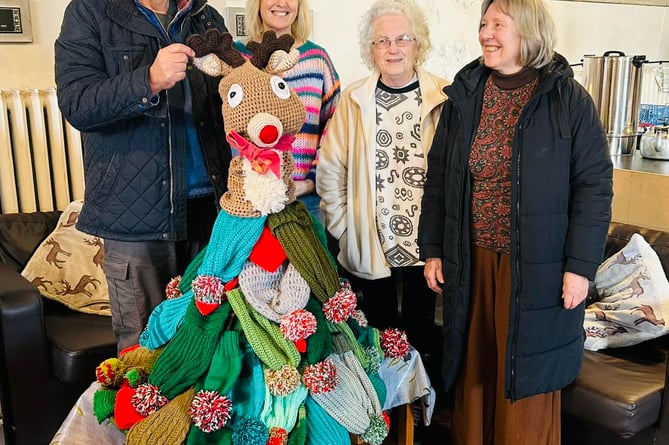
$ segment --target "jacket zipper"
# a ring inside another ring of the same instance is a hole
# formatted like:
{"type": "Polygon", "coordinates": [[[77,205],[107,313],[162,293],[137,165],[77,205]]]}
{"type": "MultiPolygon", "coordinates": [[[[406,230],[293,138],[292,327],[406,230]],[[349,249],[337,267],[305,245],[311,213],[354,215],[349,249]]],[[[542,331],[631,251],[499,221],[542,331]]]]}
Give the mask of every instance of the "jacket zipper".
{"type": "MultiPolygon", "coordinates": [[[[520,213],[520,195],[521,191],[520,182],[521,171],[520,167],[521,159],[521,143],[523,127],[522,121],[516,130],[517,140],[516,171],[516,200],[515,205],[516,213],[515,234],[516,236],[514,262],[514,273],[518,288],[521,282],[519,269],[520,265],[519,256],[520,248],[519,241],[520,239],[518,218],[520,213]]],[[[510,355],[511,363],[510,367],[511,377],[511,382],[509,392],[509,397],[512,402],[515,401],[516,387],[516,350],[519,327],[519,290],[512,287],[514,304],[515,309],[513,314],[514,320],[514,330],[512,339],[510,355]]]]}
{"type": "Polygon", "coordinates": [[[519,123],[515,133],[517,151],[516,156],[516,178],[515,185],[516,189],[515,212],[515,222],[514,226],[515,240],[515,255],[511,259],[513,263],[512,291],[515,310],[512,315],[514,319],[513,324],[514,329],[512,338],[510,356],[511,363],[510,365],[511,379],[508,397],[512,402],[516,400],[516,365],[517,357],[516,350],[519,332],[519,319],[520,305],[519,298],[521,284],[522,286],[520,267],[520,237],[519,222],[521,195],[521,177],[522,137],[522,133],[530,108],[534,106],[538,96],[536,92],[524,108],[519,119],[519,123]],[[513,278],[515,278],[516,288],[513,290],[513,278]]]}

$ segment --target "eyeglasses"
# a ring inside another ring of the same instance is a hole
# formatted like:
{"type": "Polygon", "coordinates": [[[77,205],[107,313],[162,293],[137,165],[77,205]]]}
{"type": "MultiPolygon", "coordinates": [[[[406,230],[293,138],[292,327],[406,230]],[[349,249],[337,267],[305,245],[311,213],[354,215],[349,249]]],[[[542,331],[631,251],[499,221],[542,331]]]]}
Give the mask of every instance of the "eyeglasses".
{"type": "Polygon", "coordinates": [[[397,47],[406,47],[416,40],[416,38],[408,35],[407,34],[403,34],[394,39],[392,39],[385,37],[381,37],[374,41],[372,41],[372,45],[376,48],[382,49],[386,49],[390,47],[393,41],[397,47]]]}

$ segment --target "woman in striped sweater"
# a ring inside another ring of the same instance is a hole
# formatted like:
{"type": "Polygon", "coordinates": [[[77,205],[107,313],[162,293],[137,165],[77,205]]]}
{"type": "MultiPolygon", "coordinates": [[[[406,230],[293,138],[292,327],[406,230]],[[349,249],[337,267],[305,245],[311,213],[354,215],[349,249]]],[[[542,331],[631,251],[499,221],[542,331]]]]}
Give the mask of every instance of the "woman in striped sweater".
{"type": "MultiPolygon", "coordinates": [[[[292,152],[295,162],[295,167],[292,177],[295,182],[297,198],[304,202],[310,213],[323,223],[324,219],[319,208],[320,200],[315,189],[315,178],[317,161],[321,138],[338,102],[340,91],[340,81],[334,66],[326,50],[308,39],[311,29],[311,17],[307,0],[246,0],[247,31],[251,41],[261,41],[263,32],[274,30],[277,35],[290,34],[295,38],[294,46],[300,52],[300,59],[294,67],[284,73],[284,79],[296,93],[306,108],[306,122],[294,140],[292,152]]],[[[242,53],[250,55],[244,43],[236,42],[237,47],[242,53]]]]}

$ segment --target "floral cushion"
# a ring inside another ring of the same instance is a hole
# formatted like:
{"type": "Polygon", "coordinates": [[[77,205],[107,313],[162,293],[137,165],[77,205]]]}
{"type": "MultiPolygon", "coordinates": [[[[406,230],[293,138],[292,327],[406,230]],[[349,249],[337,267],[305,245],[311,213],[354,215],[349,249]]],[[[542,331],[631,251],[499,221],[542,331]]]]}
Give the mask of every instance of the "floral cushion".
{"type": "Polygon", "coordinates": [[[669,283],[656,253],[641,235],[636,232],[624,248],[603,262],[596,273],[595,282],[599,300],[586,308],[584,327],[587,334],[585,348],[593,351],[605,348],[629,346],[666,334],[669,330],[667,318],[669,314],[669,283]]]}
{"type": "Polygon", "coordinates": [[[71,202],[60,216],[57,226],[51,234],[41,243],[24,268],[22,275],[36,286],[44,297],[57,301],[75,310],[86,313],[111,316],[106,279],[102,270],[103,242],[100,238],[80,232],[75,225],[83,203],[79,200],[71,202]]]}

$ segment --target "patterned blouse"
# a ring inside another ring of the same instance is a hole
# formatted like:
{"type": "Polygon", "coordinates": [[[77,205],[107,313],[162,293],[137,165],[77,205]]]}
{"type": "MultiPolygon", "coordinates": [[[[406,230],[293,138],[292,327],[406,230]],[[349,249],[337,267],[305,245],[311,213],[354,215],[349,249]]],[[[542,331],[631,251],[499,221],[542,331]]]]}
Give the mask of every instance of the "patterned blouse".
{"type": "Polygon", "coordinates": [[[519,73],[511,76],[503,76],[494,72],[487,80],[484,89],[482,111],[469,159],[469,166],[472,176],[472,198],[471,215],[473,240],[474,245],[498,252],[510,253],[511,203],[511,165],[512,145],[517,125],[521,112],[532,96],[539,81],[538,71],[527,68],[519,73]]]}

